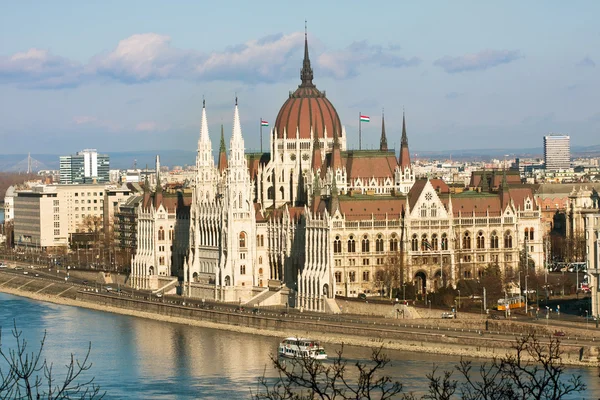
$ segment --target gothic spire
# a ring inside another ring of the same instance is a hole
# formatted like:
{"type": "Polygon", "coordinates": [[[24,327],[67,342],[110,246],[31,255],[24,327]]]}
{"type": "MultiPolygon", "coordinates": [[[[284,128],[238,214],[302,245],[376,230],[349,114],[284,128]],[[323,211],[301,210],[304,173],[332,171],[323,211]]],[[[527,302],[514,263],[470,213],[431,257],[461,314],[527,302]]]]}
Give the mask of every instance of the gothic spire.
{"type": "Polygon", "coordinates": [[[406,168],[410,168],[411,163],[410,158],[406,128],[405,115],[403,111],[402,133],[400,154],[399,165],[403,172],[406,168]]]}
{"type": "Polygon", "coordinates": [[[380,150],[383,151],[387,151],[388,149],[386,134],[385,130],[385,126],[384,113],[382,109],[382,130],[380,142],[380,150]]]}
{"type": "Polygon", "coordinates": [[[322,165],[321,150],[320,141],[317,133],[313,131],[313,138],[314,136],[313,145],[312,164],[311,166],[313,171],[317,171],[317,170],[321,169],[322,165]]]}
{"type": "Polygon", "coordinates": [[[200,141],[205,143],[209,141],[209,133],[207,119],[206,114],[205,101],[203,98],[203,103],[201,119],[200,141]]]}
{"type": "Polygon", "coordinates": [[[408,142],[406,130],[405,115],[404,111],[403,114],[403,119],[402,130],[401,145],[402,147],[407,146],[408,148],[408,142]]]}
{"type": "Polygon", "coordinates": [[[314,87],[313,81],[313,72],[310,61],[308,49],[307,34],[306,19],[305,21],[305,44],[304,53],[303,66],[301,72],[301,83],[300,87],[314,87]]]}
{"type": "Polygon", "coordinates": [[[222,172],[226,169],[227,169],[228,164],[227,163],[227,157],[225,144],[224,133],[224,128],[222,123],[221,125],[221,131],[220,146],[218,164],[218,168],[220,172],[222,172]]]}
{"type": "Polygon", "coordinates": [[[483,170],[480,185],[482,193],[483,192],[489,192],[490,188],[488,182],[488,177],[487,172],[484,165],[483,170]]]}

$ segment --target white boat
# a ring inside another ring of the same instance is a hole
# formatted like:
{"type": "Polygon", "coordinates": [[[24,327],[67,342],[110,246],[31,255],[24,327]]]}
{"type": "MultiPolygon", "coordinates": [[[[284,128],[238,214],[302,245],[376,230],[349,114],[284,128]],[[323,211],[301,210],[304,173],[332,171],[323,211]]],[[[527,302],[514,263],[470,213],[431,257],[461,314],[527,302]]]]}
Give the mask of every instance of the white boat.
{"type": "Polygon", "coordinates": [[[293,358],[301,358],[305,357],[320,360],[327,359],[327,355],[324,349],[318,341],[304,338],[288,337],[279,344],[278,353],[280,357],[293,358]]]}

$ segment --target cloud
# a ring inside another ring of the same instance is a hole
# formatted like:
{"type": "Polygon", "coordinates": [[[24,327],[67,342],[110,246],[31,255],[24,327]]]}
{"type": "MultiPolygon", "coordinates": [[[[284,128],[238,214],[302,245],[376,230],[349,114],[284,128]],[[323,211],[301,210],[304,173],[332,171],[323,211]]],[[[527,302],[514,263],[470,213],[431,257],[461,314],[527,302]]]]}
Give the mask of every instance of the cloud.
{"type": "Polygon", "coordinates": [[[517,60],[523,57],[519,50],[484,50],[477,53],[460,56],[457,57],[445,56],[435,61],[434,65],[442,68],[448,73],[454,73],[485,70],[491,68],[517,60]]]}
{"type": "MultiPolygon", "coordinates": [[[[213,81],[217,80],[247,83],[274,83],[297,76],[302,59],[301,52],[304,43],[302,31],[289,34],[274,34],[228,47],[223,50],[208,53],[174,47],[169,36],[153,33],[136,34],[120,41],[112,51],[96,54],[85,65],[51,54],[47,50],[31,49],[26,52],[0,58],[0,83],[15,83],[28,88],[60,88],[73,87],[92,82],[116,81],[127,84],[135,84],[168,79],[179,79],[195,81],[213,81]]],[[[370,65],[397,68],[417,65],[421,61],[417,58],[404,58],[397,54],[400,47],[396,44],[385,47],[369,44],[365,41],[353,43],[343,50],[313,55],[313,62],[318,65],[324,74],[339,79],[345,79],[357,75],[361,65],[370,65]]]]}
{"type": "Polygon", "coordinates": [[[15,83],[22,87],[31,88],[64,88],[77,86],[83,73],[81,64],[69,60],[65,58],[53,55],[46,50],[33,48],[25,52],[16,53],[11,56],[0,56],[0,83],[15,83]]]}
{"type": "Polygon", "coordinates": [[[586,56],[580,61],[576,64],[577,66],[582,67],[592,67],[592,68],[596,66],[596,63],[588,56],[586,56]]]}
{"type": "Polygon", "coordinates": [[[318,66],[323,69],[325,73],[337,79],[346,79],[358,75],[359,67],[363,65],[372,65],[393,68],[416,66],[422,61],[416,57],[406,58],[395,53],[399,46],[395,45],[387,48],[377,45],[369,45],[365,40],[353,43],[343,50],[338,51],[326,52],[318,56],[317,61],[318,66]]]}

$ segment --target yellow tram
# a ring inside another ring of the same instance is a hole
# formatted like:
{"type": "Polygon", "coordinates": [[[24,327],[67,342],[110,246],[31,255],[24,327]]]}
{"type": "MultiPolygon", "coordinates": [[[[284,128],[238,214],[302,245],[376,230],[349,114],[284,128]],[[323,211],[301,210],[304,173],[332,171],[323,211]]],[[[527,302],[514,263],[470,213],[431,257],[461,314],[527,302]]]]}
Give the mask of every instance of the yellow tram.
{"type": "Polygon", "coordinates": [[[500,298],[498,301],[498,305],[497,309],[500,311],[504,311],[508,308],[509,309],[514,309],[521,308],[525,307],[525,300],[524,296],[512,296],[510,297],[504,298],[500,298]]]}

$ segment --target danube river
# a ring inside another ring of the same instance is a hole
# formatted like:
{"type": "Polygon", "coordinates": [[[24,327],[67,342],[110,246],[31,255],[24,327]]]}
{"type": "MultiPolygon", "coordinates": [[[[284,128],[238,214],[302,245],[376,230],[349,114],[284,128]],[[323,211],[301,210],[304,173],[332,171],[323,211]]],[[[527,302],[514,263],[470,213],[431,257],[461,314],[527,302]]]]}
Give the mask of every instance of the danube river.
{"type": "MultiPolygon", "coordinates": [[[[271,376],[274,372],[270,365],[269,354],[276,351],[279,339],[168,323],[36,301],[0,293],[0,325],[3,329],[2,346],[14,343],[8,332],[14,319],[32,347],[38,344],[44,331],[48,333],[44,356],[55,364],[55,371],[67,362],[70,352],[83,357],[90,341],[92,345],[91,359],[93,366],[91,371],[109,399],[199,399],[250,398],[250,388],[256,389],[256,379],[264,373],[271,376]]],[[[442,369],[450,369],[458,362],[456,358],[390,351],[389,355],[393,362],[386,371],[405,384],[406,390],[422,393],[426,386],[425,376],[435,363],[442,369]]],[[[589,388],[584,394],[572,398],[600,398],[600,384],[596,369],[569,369],[570,373],[581,373],[589,388]]],[[[369,358],[370,350],[362,348],[345,348],[344,355],[352,361],[369,358]]],[[[328,353],[333,354],[337,346],[325,344],[328,353]]]]}

